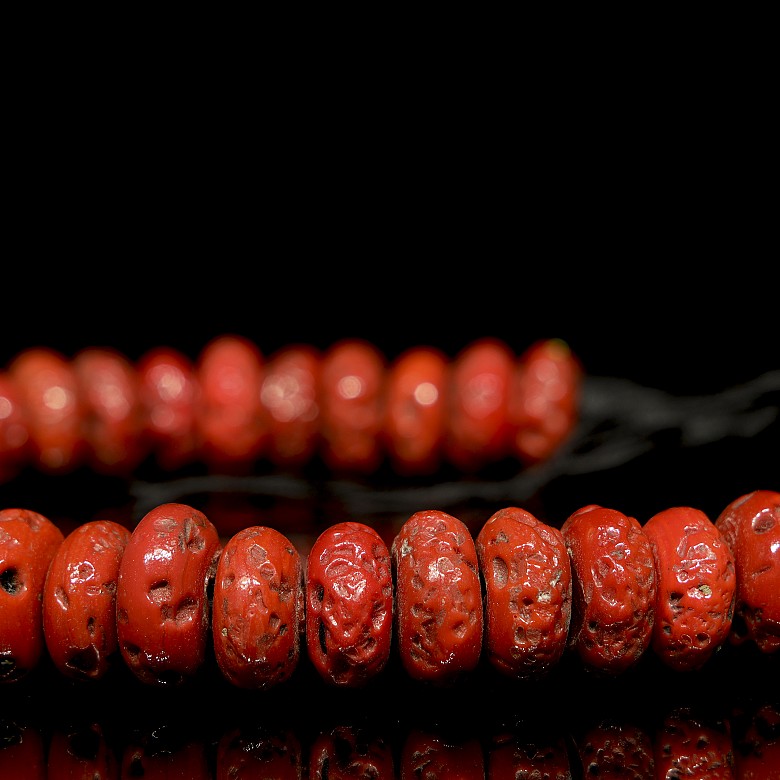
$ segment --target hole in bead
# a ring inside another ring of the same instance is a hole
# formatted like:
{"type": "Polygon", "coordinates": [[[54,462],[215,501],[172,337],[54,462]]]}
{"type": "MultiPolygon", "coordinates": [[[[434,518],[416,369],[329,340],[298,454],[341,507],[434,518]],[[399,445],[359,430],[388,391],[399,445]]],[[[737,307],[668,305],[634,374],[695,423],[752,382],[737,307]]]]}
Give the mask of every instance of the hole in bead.
{"type": "Polygon", "coordinates": [[[324,622],[320,619],[318,627],[318,636],[319,644],[321,651],[323,655],[327,655],[326,633],[324,622]]]}
{"type": "Polygon", "coordinates": [[[72,654],[66,661],[66,666],[74,672],[87,676],[94,675],[98,669],[99,665],[99,657],[97,651],[94,646],[89,646],[72,654]]]}
{"type": "Polygon", "coordinates": [[[191,597],[185,597],[177,607],[175,614],[173,618],[177,623],[186,622],[192,620],[196,617],[198,606],[196,600],[191,597]]]}
{"type": "Polygon", "coordinates": [[[17,569],[13,567],[9,567],[0,574],[0,587],[12,596],[20,592],[24,586],[17,569]]]}
{"type": "Polygon", "coordinates": [[[770,508],[761,512],[754,517],[751,524],[754,533],[761,534],[771,530],[775,525],[775,518],[770,508]]]}
{"type": "Polygon", "coordinates": [[[493,584],[497,587],[502,588],[506,586],[508,579],[508,568],[506,563],[503,558],[497,556],[492,559],[493,584]]]}
{"type": "Polygon", "coordinates": [[[63,610],[68,610],[69,606],[69,597],[65,589],[61,586],[57,586],[54,593],[54,597],[57,602],[63,610]]]}
{"type": "Polygon", "coordinates": [[[171,587],[166,579],[153,583],[149,589],[149,598],[156,604],[160,604],[170,600],[171,596],[171,587]]]}

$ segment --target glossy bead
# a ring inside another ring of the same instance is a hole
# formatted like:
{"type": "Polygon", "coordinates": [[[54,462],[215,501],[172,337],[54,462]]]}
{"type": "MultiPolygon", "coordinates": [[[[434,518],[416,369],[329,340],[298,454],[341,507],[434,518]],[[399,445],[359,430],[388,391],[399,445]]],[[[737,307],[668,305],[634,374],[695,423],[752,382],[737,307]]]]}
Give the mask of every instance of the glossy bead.
{"type": "Polygon", "coordinates": [[[268,441],[266,455],[274,465],[282,468],[303,466],[312,459],[318,448],[320,411],[318,399],[318,391],[320,368],[320,353],[312,347],[303,344],[285,347],[270,356],[267,362],[261,392],[261,401],[267,412],[268,424],[268,441]]]}
{"type": "Polygon", "coordinates": [[[212,627],[214,649],[219,668],[228,681],[240,688],[267,689],[290,678],[298,665],[304,627],[303,568],[299,553],[288,538],[273,528],[251,525],[232,536],[224,546],[217,567],[214,585],[212,627]]]}
{"type": "Polygon", "coordinates": [[[411,678],[439,685],[451,685],[476,668],[482,652],[483,622],[483,609],[478,560],[474,542],[467,526],[460,520],[440,510],[424,510],[415,513],[404,523],[392,543],[391,550],[396,588],[396,607],[395,612],[398,650],[403,667],[411,678]]]}
{"type": "Polygon", "coordinates": [[[107,348],[91,347],[82,350],[75,355],[72,362],[84,406],[84,435],[88,449],[87,457],[92,468],[103,473],[129,475],[146,454],[143,440],[144,414],[140,398],[138,376],[134,366],[125,356],[115,350],[107,348]]]}
{"type": "Polygon", "coordinates": [[[40,470],[51,473],[66,473],[81,464],[85,453],[84,423],[84,408],[77,379],[71,362],[58,352],[47,348],[31,348],[20,353],[11,363],[8,370],[19,391],[31,441],[33,462],[40,470]]]}
{"type": "Polygon", "coordinates": [[[477,535],[476,544],[485,591],[485,647],[488,661],[501,673],[514,678],[538,677],[548,672],[558,664],[566,648],[571,615],[572,575],[567,550],[560,530],[543,523],[527,511],[516,507],[509,507],[493,513],[477,535]]]}
{"type": "Polygon", "coordinates": [[[668,666],[679,671],[690,671],[702,668],[729,637],[737,585],[733,556],[721,533],[702,510],[689,507],[673,507],[654,514],[642,527],[650,541],[656,565],[657,591],[652,646],[656,656],[668,666]]]}
{"type": "Polygon", "coordinates": [[[393,590],[390,554],[380,535],[372,527],[353,521],[332,524],[319,535],[307,557],[306,588],[306,638],[309,658],[322,678],[330,684],[347,687],[360,687],[376,677],[386,665],[391,651],[393,612],[393,590]]]}
{"type": "Polygon", "coordinates": [[[569,644],[587,667],[609,674],[620,674],[635,665],[651,643],[657,588],[654,559],[650,542],[637,520],[616,510],[588,504],[568,517],[561,528],[570,558],[573,577],[573,600],[569,644]]]}
{"type": "Polygon", "coordinates": [[[319,391],[321,407],[320,427],[321,437],[321,454],[326,465],[337,471],[368,473],[374,471],[380,464],[384,454],[380,439],[383,415],[382,400],[386,366],[384,355],[371,343],[358,339],[347,339],[331,345],[322,356],[319,391]]]}
{"type": "Polygon", "coordinates": [[[198,395],[198,384],[193,363],[186,355],[173,348],[159,347],[146,352],[136,363],[139,385],[139,392],[144,414],[146,448],[152,453],[162,468],[168,471],[176,470],[196,460],[197,444],[195,422],[196,406],[198,395]]]}
{"type": "Polygon", "coordinates": [[[6,482],[18,475],[22,468],[28,464],[30,456],[30,440],[27,423],[21,401],[21,394],[7,372],[0,372],[0,483],[6,482]]]}
{"type": "Polygon", "coordinates": [[[515,355],[503,341],[491,338],[472,341],[455,358],[451,365],[448,389],[448,420],[445,450],[447,458],[459,469],[473,471],[507,456],[509,440],[508,407],[511,382],[515,364],[515,355]]]}
{"type": "Polygon", "coordinates": [[[545,339],[534,343],[520,355],[513,376],[509,412],[509,423],[512,430],[512,452],[525,464],[539,463],[552,457],[572,434],[578,423],[583,376],[583,367],[566,342],[560,339],[545,339]]]}
{"type": "Polygon", "coordinates": [[[167,503],[155,507],[140,520],[133,530],[120,562],[116,602],[118,641],[123,660],[139,680],[150,685],[174,687],[186,683],[200,673],[205,663],[211,623],[209,591],[214,579],[221,546],[217,530],[203,513],[185,504],[167,503]]]}
{"type": "Polygon", "coordinates": [[[201,350],[196,366],[196,373],[200,394],[196,410],[196,423],[200,457],[210,467],[231,472],[244,472],[251,467],[264,451],[268,434],[267,412],[261,401],[261,391],[264,375],[264,360],[260,351],[253,342],[240,336],[227,335],[214,338],[201,350]]]}
{"type": "Polygon", "coordinates": [[[449,364],[445,355],[437,349],[423,346],[409,349],[397,357],[388,368],[385,385],[383,436],[384,447],[396,472],[403,475],[430,474],[440,465],[444,440],[447,428],[447,388],[449,364]]]}
{"type": "Polygon", "coordinates": [[[45,651],[45,644],[42,615],[42,594],[48,568],[64,538],[62,531],[47,517],[28,509],[7,508],[0,511],[0,683],[16,681],[25,677],[37,667],[45,651]]]}
{"type": "Polygon", "coordinates": [[[737,645],[750,641],[763,653],[774,653],[780,650],[780,492],[769,490],[756,490],[735,499],[722,510],[715,523],[733,554],[736,572],[737,587],[735,611],[730,638],[737,645]]]}
{"type": "Polygon", "coordinates": [[[111,520],[94,520],[79,525],[68,534],[51,561],[43,590],[43,621],[45,641],[49,655],[56,668],[65,676],[80,679],[98,679],[104,676],[118,656],[116,620],[116,596],[119,565],[131,530],[111,520]]]}

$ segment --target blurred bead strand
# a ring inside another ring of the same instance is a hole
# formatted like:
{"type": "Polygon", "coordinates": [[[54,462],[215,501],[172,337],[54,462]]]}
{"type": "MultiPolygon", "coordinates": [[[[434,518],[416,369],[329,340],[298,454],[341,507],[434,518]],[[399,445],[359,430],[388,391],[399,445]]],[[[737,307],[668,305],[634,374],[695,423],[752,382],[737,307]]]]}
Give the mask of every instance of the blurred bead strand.
{"type": "Polygon", "coordinates": [[[373,343],[357,338],[342,339],[321,351],[308,344],[290,344],[266,356],[255,343],[240,335],[224,334],[207,343],[194,359],[166,345],[151,349],[134,363],[112,347],[86,347],[71,358],[47,347],[22,350],[0,373],[0,480],[7,482],[27,466],[49,474],[65,474],[85,465],[95,472],[130,477],[149,457],[166,473],[200,462],[211,473],[250,474],[262,465],[299,470],[317,458],[337,474],[370,475],[386,464],[400,476],[430,475],[445,464],[471,474],[509,457],[527,466],[551,458],[577,426],[583,368],[566,343],[559,339],[540,340],[517,356],[502,340],[491,338],[476,339],[452,357],[427,344],[410,347],[390,361],[373,343]]]}

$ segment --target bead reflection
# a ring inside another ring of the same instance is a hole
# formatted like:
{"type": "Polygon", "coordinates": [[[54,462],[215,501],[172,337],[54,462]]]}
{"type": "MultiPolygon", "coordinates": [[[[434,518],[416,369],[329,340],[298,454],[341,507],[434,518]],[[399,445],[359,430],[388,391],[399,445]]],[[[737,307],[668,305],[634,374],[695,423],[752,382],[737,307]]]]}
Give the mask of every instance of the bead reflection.
{"type": "Polygon", "coordinates": [[[488,780],[503,780],[507,778],[543,778],[547,780],[571,780],[572,775],[567,745],[563,735],[551,730],[546,733],[525,733],[520,729],[500,731],[489,739],[486,756],[488,780]]]}
{"type": "Polygon", "coordinates": [[[741,709],[735,712],[731,720],[736,776],[740,780],[780,780],[780,702],[766,704],[754,709],[741,709]]]}
{"type": "Polygon", "coordinates": [[[364,778],[391,779],[395,777],[393,755],[390,742],[385,737],[354,726],[337,726],[332,729],[318,734],[312,743],[309,758],[309,780],[340,780],[350,778],[364,778]]]}
{"type": "Polygon", "coordinates": [[[212,776],[207,754],[205,742],[167,727],[164,727],[131,735],[123,749],[121,764],[121,779],[142,778],[146,780],[211,780],[212,776]]]}
{"type": "Polygon", "coordinates": [[[619,778],[627,780],[650,780],[654,777],[655,765],[652,739],[646,731],[633,723],[622,721],[615,721],[596,724],[575,741],[583,775],[587,777],[612,778],[619,778]]]}
{"type": "Polygon", "coordinates": [[[481,741],[476,737],[448,733],[447,730],[415,728],[409,732],[403,744],[400,776],[402,780],[413,780],[417,778],[458,778],[458,780],[482,780],[486,777],[484,760],[481,741]]]}
{"type": "Polygon", "coordinates": [[[89,724],[70,728],[61,727],[56,729],[50,737],[47,764],[47,780],[67,780],[71,778],[87,778],[91,780],[114,780],[119,777],[119,765],[116,754],[108,742],[100,724],[89,724]]]}
{"type": "Polygon", "coordinates": [[[39,728],[26,724],[19,724],[12,720],[0,721],[0,777],[4,780],[45,780],[46,774],[45,742],[39,728]]]}
{"type": "Polygon", "coordinates": [[[216,769],[215,780],[267,780],[272,777],[276,780],[300,780],[303,776],[303,757],[300,738],[290,729],[271,729],[259,726],[245,728],[237,727],[226,732],[218,742],[216,756],[216,769]]]}
{"type": "Polygon", "coordinates": [[[656,730],[654,744],[654,756],[657,778],[691,777],[726,780],[736,777],[734,770],[734,753],[729,723],[713,718],[703,718],[687,707],[675,707],[666,716],[656,730]]]}

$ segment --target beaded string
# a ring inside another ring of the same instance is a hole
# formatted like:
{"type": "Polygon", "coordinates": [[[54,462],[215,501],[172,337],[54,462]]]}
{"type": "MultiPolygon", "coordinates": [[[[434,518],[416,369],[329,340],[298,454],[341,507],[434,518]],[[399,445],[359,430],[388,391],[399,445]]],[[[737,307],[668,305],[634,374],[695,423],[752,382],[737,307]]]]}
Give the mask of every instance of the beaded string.
{"type": "Polygon", "coordinates": [[[266,357],[249,339],[228,334],[208,342],[194,360],[167,346],[151,350],[134,363],[116,350],[91,346],[70,357],[45,348],[30,348],[17,355],[0,373],[0,480],[8,480],[25,467],[62,475],[84,464],[103,474],[130,475],[149,457],[170,473],[198,461],[214,473],[249,474],[262,463],[285,469],[299,469],[318,457],[336,474],[370,474],[387,462],[401,477],[431,473],[444,463],[471,473],[510,456],[525,466],[547,460],[571,434],[577,422],[583,371],[578,359],[561,339],[539,341],[517,356],[499,339],[481,339],[468,345],[452,360],[433,347],[414,346],[390,363],[374,345],[359,339],[345,339],[321,353],[306,345],[290,345],[266,357]]]}

